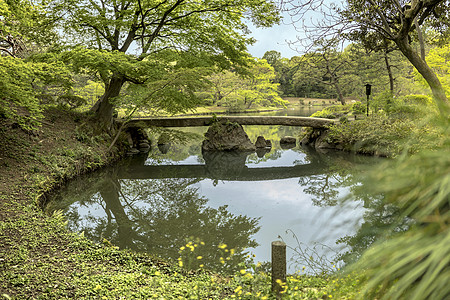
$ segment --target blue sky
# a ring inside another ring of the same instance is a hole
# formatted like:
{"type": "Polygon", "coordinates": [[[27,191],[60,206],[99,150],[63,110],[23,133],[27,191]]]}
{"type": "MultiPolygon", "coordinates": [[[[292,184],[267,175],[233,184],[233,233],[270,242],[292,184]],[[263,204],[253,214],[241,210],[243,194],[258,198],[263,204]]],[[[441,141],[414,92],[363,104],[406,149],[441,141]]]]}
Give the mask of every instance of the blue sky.
{"type": "Polygon", "coordinates": [[[274,26],[270,28],[257,28],[249,23],[249,28],[252,32],[251,36],[257,40],[255,44],[249,47],[249,52],[254,56],[260,58],[263,56],[266,51],[275,50],[281,53],[281,57],[289,58],[300,55],[299,53],[289,47],[287,41],[295,41],[298,34],[299,36],[299,32],[297,32],[292,24],[282,24],[274,26]]]}
{"type": "MultiPolygon", "coordinates": [[[[288,12],[282,12],[283,19],[280,25],[277,25],[270,28],[257,28],[250,23],[246,23],[252,33],[251,36],[257,40],[255,44],[249,47],[249,52],[254,56],[260,58],[263,56],[266,51],[275,50],[281,53],[281,56],[285,58],[290,58],[293,56],[301,56],[304,49],[300,46],[300,52],[294,50],[293,47],[288,45],[288,42],[294,42],[297,40],[297,36],[304,36],[301,31],[302,25],[300,22],[305,22],[309,27],[318,20],[323,18],[321,8],[315,7],[306,12],[300,20],[296,17],[298,24],[296,24],[298,28],[296,29],[292,23],[292,19],[288,12]]],[[[342,5],[343,0],[324,0],[321,5],[325,11],[328,11],[328,7],[333,3],[338,6],[342,5]]]]}

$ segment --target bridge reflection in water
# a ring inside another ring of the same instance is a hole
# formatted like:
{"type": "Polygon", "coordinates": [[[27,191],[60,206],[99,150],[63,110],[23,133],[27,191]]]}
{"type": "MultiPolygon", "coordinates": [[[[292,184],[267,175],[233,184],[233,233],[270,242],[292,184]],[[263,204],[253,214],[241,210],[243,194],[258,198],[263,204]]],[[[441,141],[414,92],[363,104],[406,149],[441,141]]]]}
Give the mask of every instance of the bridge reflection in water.
{"type": "Polygon", "coordinates": [[[250,153],[246,152],[218,152],[204,152],[203,157],[206,163],[202,165],[144,165],[145,155],[142,161],[134,160],[135,163],[129,165],[121,169],[118,174],[119,179],[153,179],[176,178],[207,178],[215,180],[236,181],[251,181],[274,180],[310,176],[326,173],[327,167],[325,163],[313,159],[311,163],[286,167],[256,167],[250,168],[245,165],[246,159],[250,153]]]}

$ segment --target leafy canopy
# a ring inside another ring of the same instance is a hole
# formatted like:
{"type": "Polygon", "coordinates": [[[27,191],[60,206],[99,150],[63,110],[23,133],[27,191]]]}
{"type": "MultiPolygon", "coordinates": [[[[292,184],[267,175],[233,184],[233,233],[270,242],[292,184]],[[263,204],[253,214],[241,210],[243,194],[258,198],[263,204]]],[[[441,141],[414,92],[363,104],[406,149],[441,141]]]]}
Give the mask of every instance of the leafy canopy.
{"type": "Polygon", "coordinates": [[[111,0],[53,0],[51,6],[53,15],[60,16],[60,25],[65,34],[64,38],[69,45],[78,46],[64,56],[66,61],[70,61],[76,71],[89,72],[97,76],[105,83],[105,93],[101,101],[118,104],[117,98],[121,98],[123,103],[132,100],[131,105],[146,105],[151,108],[162,104],[165,111],[174,112],[192,107],[194,103],[193,90],[202,84],[202,77],[208,73],[208,68],[228,69],[232,68],[239,72],[248,61],[247,45],[254,40],[247,36],[248,32],[244,19],[249,19],[258,26],[268,26],[280,20],[274,2],[257,0],[197,1],[174,0],[168,1],[128,0],[119,1],[111,0]]]}
{"type": "Polygon", "coordinates": [[[17,58],[5,56],[0,56],[0,86],[0,116],[17,121],[22,128],[31,129],[39,124],[39,121],[42,117],[42,111],[44,107],[41,103],[41,97],[48,93],[49,88],[53,86],[63,92],[70,87],[70,78],[68,70],[62,63],[53,63],[31,62],[17,58]]]}

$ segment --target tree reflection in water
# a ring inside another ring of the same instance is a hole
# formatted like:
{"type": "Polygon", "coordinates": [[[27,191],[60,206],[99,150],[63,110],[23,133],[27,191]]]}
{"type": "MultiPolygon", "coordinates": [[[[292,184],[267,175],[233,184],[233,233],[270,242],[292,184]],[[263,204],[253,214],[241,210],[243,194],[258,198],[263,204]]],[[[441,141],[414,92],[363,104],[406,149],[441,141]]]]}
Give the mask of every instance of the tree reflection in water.
{"type": "Polygon", "coordinates": [[[87,179],[93,183],[93,187],[80,194],[80,182],[75,182],[67,187],[64,193],[60,194],[60,202],[56,198],[46,207],[49,212],[59,209],[65,210],[68,217],[68,225],[71,231],[84,231],[85,236],[97,242],[107,240],[118,247],[148,252],[164,258],[176,260],[179,256],[180,247],[184,246],[188,239],[199,241],[196,249],[190,254],[190,258],[199,256],[203,257],[191,267],[197,267],[201,264],[206,268],[218,271],[234,272],[238,269],[238,264],[247,258],[246,249],[258,245],[251,237],[259,230],[258,219],[240,215],[233,215],[227,211],[225,205],[216,209],[207,206],[208,198],[199,196],[197,188],[192,185],[200,179],[191,179],[177,178],[136,180],[118,179],[117,168],[103,171],[95,174],[95,180],[87,179]],[[88,214],[81,216],[77,213],[79,209],[91,210],[88,214]],[[227,261],[226,257],[228,249],[233,249],[234,254],[227,261]],[[79,194],[69,202],[64,195],[79,194]],[[224,244],[228,245],[225,250],[218,247],[224,244]]]}

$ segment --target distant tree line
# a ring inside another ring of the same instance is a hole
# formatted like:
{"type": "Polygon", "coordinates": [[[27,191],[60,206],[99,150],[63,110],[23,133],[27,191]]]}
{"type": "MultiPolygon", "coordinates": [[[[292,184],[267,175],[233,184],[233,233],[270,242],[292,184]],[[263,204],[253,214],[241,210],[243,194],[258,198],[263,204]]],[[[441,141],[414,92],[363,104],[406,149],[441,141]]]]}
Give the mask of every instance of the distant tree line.
{"type": "MultiPolygon", "coordinates": [[[[361,43],[351,43],[340,52],[334,48],[327,48],[290,58],[283,58],[279,52],[272,50],[265,53],[263,57],[275,70],[275,77],[272,81],[277,84],[280,96],[285,97],[316,98],[336,99],[343,103],[344,98],[365,99],[365,84],[371,84],[373,93],[390,93],[394,96],[401,96],[411,94],[430,94],[431,92],[422,76],[418,73],[406,58],[397,50],[387,52],[378,52],[368,49],[361,43]]],[[[450,95],[449,83],[450,77],[444,70],[449,67],[445,61],[449,54],[449,46],[428,45],[426,49],[427,62],[436,71],[444,86],[446,93],[450,95]]]]}

